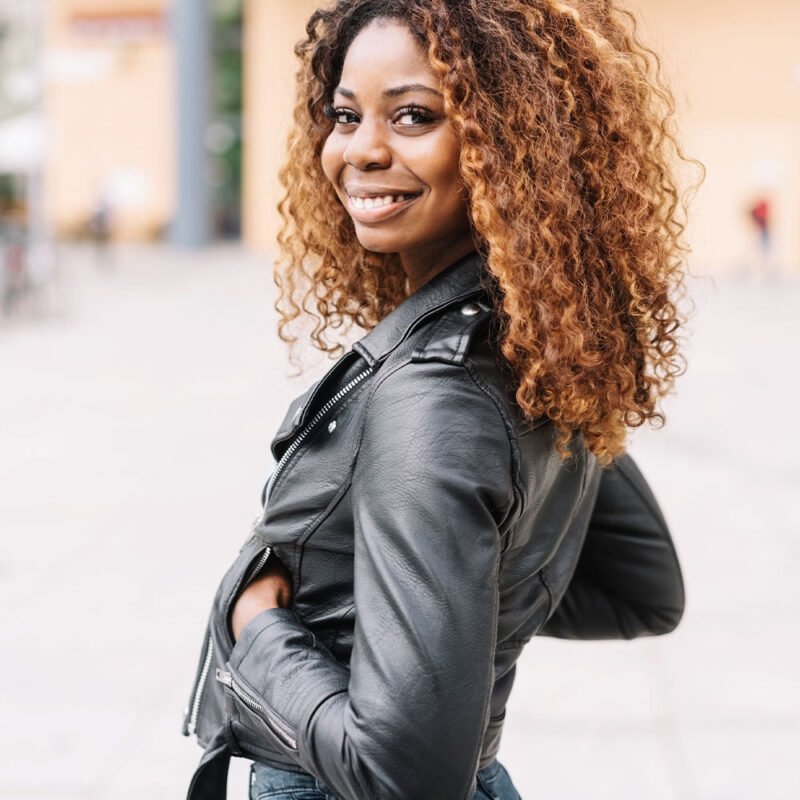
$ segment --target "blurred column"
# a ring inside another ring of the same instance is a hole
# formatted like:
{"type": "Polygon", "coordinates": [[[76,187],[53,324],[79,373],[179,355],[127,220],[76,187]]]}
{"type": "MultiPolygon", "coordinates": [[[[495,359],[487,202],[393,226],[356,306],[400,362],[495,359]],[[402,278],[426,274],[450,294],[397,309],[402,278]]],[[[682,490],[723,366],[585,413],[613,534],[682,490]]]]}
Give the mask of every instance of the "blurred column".
{"type": "Polygon", "coordinates": [[[45,189],[43,175],[45,151],[44,146],[43,85],[44,87],[43,60],[44,2],[31,2],[26,6],[27,28],[30,39],[29,51],[32,61],[30,69],[35,84],[34,117],[36,126],[34,133],[37,138],[37,159],[29,167],[26,185],[26,203],[28,210],[28,239],[30,245],[36,245],[49,239],[45,208],[45,189]]]}
{"type": "Polygon", "coordinates": [[[205,138],[210,112],[211,56],[209,0],[173,0],[172,23],[176,52],[177,143],[176,153],[177,167],[177,204],[170,237],[174,244],[189,247],[200,247],[208,243],[212,237],[210,185],[208,179],[208,160],[205,138]]]}

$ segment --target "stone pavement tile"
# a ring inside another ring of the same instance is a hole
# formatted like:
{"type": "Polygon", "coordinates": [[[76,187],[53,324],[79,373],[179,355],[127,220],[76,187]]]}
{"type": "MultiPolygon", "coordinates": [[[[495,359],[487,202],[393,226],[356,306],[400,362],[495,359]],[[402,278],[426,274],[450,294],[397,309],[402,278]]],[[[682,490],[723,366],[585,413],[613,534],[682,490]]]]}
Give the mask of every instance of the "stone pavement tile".
{"type": "Polygon", "coordinates": [[[538,637],[528,644],[519,662],[517,675],[508,710],[500,754],[525,799],[568,800],[642,800],[687,800],[686,773],[676,742],[669,704],[659,674],[642,642],[574,642],[538,637]]]}
{"type": "Polygon", "coordinates": [[[678,722],[689,724],[709,720],[737,722],[743,720],[783,723],[796,720],[800,732],[800,650],[795,639],[788,634],[792,623],[776,621],[746,628],[724,630],[700,628],[697,633],[687,632],[681,637],[675,636],[675,646],[661,650],[660,660],[672,710],[678,722]]]}
{"type": "Polygon", "coordinates": [[[79,786],[59,785],[55,788],[51,785],[42,785],[31,782],[25,784],[13,786],[7,793],[0,784],[0,799],[5,800],[88,800],[92,798],[91,791],[79,786]]]}
{"type": "Polygon", "coordinates": [[[552,725],[561,722],[571,731],[575,723],[592,726],[592,719],[604,724],[610,721],[621,724],[649,722],[661,711],[661,704],[638,642],[621,641],[591,642],[565,641],[541,636],[529,642],[518,662],[516,678],[509,705],[530,720],[545,720],[552,725]]]}
{"type": "Polygon", "coordinates": [[[0,797],[9,800],[32,797],[46,797],[50,800],[89,796],[103,766],[113,762],[129,728],[138,714],[136,709],[125,706],[105,704],[88,708],[85,702],[65,703],[60,698],[29,693],[13,702],[5,699],[3,703],[3,721],[0,727],[0,751],[3,755],[3,767],[0,773],[0,797]]]}
{"type": "MultiPolygon", "coordinates": [[[[157,711],[132,728],[123,748],[106,768],[98,780],[96,797],[101,800],[179,800],[185,796],[192,775],[203,752],[194,739],[179,735],[179,715],[175,713],[174,703],[167,702],[157,711]]],[[[248,794],[249,762],[235,758],[231,763],[229,778],[229,800],[247,800],[248,794]]]]}
{"type": "Polygon", "coordinates": [[[800,796],[800,769],[797,764],[800,751],[800,718],[787,725],[773,725],[745,720],[738,724],[697,723],[683,728],[680,735],[683,749],[687,756],[693,782],[697,789],[696,800],[797,800],[800,796]]]}
{"type": "Polygon", "coordinates": [[[673,773],[661,736],[649,730],[615,730],[613,726],[587,733],[577,724],[570,730],[521,722],[510,710],[499,757],[508,770],[524,800],[688,800],[680,791],[680,782],[673,773]]]}

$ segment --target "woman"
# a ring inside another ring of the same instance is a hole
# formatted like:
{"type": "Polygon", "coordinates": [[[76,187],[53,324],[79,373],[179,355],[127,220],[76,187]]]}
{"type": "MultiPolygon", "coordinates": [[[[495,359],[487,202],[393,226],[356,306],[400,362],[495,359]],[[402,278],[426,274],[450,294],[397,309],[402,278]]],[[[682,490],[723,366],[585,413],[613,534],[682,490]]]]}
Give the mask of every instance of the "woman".
{"type": "Polygon", "coordinates": [[[277,465],[265,488],[263,516],[218,589],[185,724],[207,748],[189,791],[192,798],[223,798],[229,754],[253,758],[251,797],[434,800],[519,797],[496,755],[516,661],[525,643],[538,633],[581,638],[628,637],[672,631],[683,613],[683,584],[669,535],[647,486],[623,451],[627,428],[660,418],[656,403],[679,372],[675,297],[683,277],[679,201],[669,166],[676,145],[669,131],[670,96],[652,76],[651,55],[638,44],[625,15],[603,0],[343,0],[313,15],[301,46],[298,100],[284,181],[281,291],[282,337],[305,310],[316,315],[315,344],[336,354],[328,333],[348,321],[369,330],[289,411],[271,446],[277,465]]]}

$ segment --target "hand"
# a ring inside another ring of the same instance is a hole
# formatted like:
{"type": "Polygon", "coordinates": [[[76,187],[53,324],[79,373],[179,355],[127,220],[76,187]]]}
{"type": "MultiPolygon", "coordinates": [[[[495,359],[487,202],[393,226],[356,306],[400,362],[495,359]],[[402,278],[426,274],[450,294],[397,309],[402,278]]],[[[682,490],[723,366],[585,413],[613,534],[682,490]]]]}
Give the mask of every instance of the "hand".
{"type": "Polygon", "coordinates": [[[231,613],[230,623],[234,638],[237,641],[244,626],[262,611],[273,608],[287,608],[292,602],[292,586],[291,575],[283,564],[278,558],[273,556],[269,560],[267,569],[248,585],[244,591],[238,596],[231,613]]]}

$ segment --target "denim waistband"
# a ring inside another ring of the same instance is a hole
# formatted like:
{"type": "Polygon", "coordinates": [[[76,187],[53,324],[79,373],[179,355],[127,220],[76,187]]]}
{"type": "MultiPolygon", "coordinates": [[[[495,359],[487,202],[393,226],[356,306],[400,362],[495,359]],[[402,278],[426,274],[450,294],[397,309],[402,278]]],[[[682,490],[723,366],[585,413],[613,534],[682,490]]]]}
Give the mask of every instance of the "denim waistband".
{"type": "MultiPolygon", "coordinates": [[[[251,766],[250,791],[250,800],[293,800],[300,791],[304,800],[338,800],[324,783],[309,773],[286,770],[256,762],[251,766]]],[[[521,800],[520,796],[513,784],[508,773],[499,760],[495,759],[477,773],[477,784],[473,800],[521,800]]]]}

